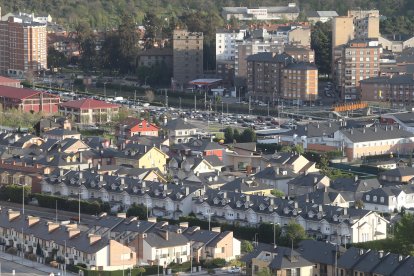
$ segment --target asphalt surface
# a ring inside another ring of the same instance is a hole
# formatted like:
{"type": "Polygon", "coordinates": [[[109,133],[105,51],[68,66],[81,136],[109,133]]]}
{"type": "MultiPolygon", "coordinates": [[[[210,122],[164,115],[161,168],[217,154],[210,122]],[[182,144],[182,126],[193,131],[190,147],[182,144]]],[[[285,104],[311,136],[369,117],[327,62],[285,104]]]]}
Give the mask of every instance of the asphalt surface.
{"type": "Polygon", "coordinates": [[[0,258],[1,269],[0,274],[3,276],[9,276],[13,275],[12,271],[14,270],[16,276],[25,276],[31,275],[29,276],[36,275],[44,275],[42,276],[49,275],[45,273],[45,272],[37,270],[31,267],[24,266],[20,264],[6,260],[0,258]]]}

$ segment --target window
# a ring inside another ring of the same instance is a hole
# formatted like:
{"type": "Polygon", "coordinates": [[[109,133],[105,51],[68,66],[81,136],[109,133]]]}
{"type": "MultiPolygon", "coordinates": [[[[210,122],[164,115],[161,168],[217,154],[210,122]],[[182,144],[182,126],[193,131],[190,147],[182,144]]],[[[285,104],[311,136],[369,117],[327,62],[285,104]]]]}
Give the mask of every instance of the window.
{"type": "Polygon", "coordinates": [[[366,200],[369,201],[370,199],[370,195],[366,195],[366,200]]]}

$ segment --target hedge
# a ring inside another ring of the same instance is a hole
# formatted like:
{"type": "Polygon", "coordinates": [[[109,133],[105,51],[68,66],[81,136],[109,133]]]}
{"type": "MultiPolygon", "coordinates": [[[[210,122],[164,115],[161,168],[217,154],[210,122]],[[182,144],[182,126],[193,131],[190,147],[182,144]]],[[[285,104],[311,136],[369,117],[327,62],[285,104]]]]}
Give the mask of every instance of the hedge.
{"type": "MultiPolygon", "coordinates": [[[[40,207],[55,209],[57,202],[57,209],[61,210],[73,212],[78,212],[79,208],[79,201],[76,199],[70,199],[56,196],[41,194],[35,194],[34,196],[37,200],[40,207]]],[[[81,213],[89,214],[94,215],[98,214],[102,212],[110,212],[110,207],[108,203],[104,203],[96,200],[91,202],[87,201],[81,200],[81,204],[80,209],[81,213]]]]}
{"type": "MultiPolygon", "coordinates": [[[[83,271],[83,276],[122,276],[129,275],[130,269],[119,270],[113,271],[106,271],[88,270],[83,268],[79,268],[83,271]]],[[[145,270],[145,272],[140,273],[141,269],[142,268],[135,268],[131,269],[131,276],[140,276],[153,275],[157,274],[158,268],[157,266],[142,266],[145,270]]],[[[162,274],[162,267],[160,267],[160,274],[162,274]]]]}

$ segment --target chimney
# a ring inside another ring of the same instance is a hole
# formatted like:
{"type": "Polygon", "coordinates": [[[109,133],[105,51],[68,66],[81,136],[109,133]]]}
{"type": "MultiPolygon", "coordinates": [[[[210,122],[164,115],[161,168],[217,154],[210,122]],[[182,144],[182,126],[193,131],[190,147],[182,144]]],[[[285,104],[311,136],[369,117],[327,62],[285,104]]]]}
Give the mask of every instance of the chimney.
{"type": "Polygon", "coordinates": [[[89,241],[89,245],[92,245],[100,240],[101,240],[101,236],[100,235],[90,234],[88,235],[89,241]]]}
{"type": "Polygon", "coordinates": [[[318,177],[316,176],[314,176],[314,184],[318,183],[318,177]]]}
{"type": "Polygon", "coordinates": [[[356,183],[358,180],[358,175],[355,175],[354,180],[356,183]]]}
{"type": "Polygon", "coordinates": [[[29,216],[27,218],[29,227],[32,227],[30,226],[34,225],[40,221],[40,218],[39,217],[29,216]]]}
{"type": "Polygon", "coordinates": [[[346,206],[343,210],[343,215],[347,215],[347,209],[346,206]]]}
{"type": "Polygon", "coordinates": [[[294,208],[297,209],[298,209],[298,202],[296,200],[294,203],[294,208]]]}
{"type": "Polygon", "coordinates": [[[9,209],[8,214],[8,218],[9,222],[12,221],[20,216],[20,211],[16,211],[9,209]]]}
{"type": "Polygon", "coordinates": [[[250,195],[246,195],[246,202],[249,202],[250,200],[250,195]]]}
{"type": "Polygon", "coordinates": [[[48,222],[47,225],[48,229],[48,233],[50,233],[59,228],[60,224],[59,226],[59,223],[52,222],[48,222]]]}
{"type": "Polygon", "coordinates": [[[185,194],[187,197],[190,193],[189,187],[185,187],[185,194]]]}
{"type": "Polygon", "coordinates": [[[144,153],[148,152],[147,151],[147,145],[145,145],[144,148],[144,153]]]}
{"type": "Polygon", "coordinates": [[[159,232],[162,238],[163,237],[167,242],[169,238],[168,232],[170,231],[166,230],[162,230],[159,232]]]}
{"type": "Polygon", "coordinates": [[[149,222],[156,223],[157,222],[157,218],[155,217],[148,217],[147,220],[149,222]]]}
{"type": "Polygon", "coordinates": [[[101,166],[101,164],[99,162],[97,165],[97,169],[100,170],[101,166]]]}
{"type": "Polygon", "coordinates": [[[379,250],[378,253],[379,258],[383,258],[384,254],[384,251],[383,250],[379,250]]]}
{"type": "Polygon", "coordinates": [[[179,226],[183,228],[188,228],[189,227],[189,223],[187,222],[181,222],[180,221],[179,226]]]}
{"type": "Polygon", "coordinates": [[[80,180],[83,179],[83,173],[81,170],[79,173],[79,178],[80,180]]]}
{"type": "Polygon", "coordinates": [[[323,211],[323,205],[319,204],[321,205],[318,205],[318,211],[321,212],[323,211]]]}
{"type": "Polygon", "coordinates": [[[125,179],[126,178],[122,177],[120,179],[120,184],[123,185],[125,184],[125,179]]]}
{"type": "Polygon", "coordinates": [[[125,220],[126,216],[126,213],[122,212],[123,213],[118,213],[117,216],[119,218],[124,218],[125,220]]]}
{"type": "Polygon", "coordinates": [[[103,175],[99,175],[99,180],[101,183],[104,179],[104,176],[103,175]]]}
{"type": "Polygon", "coordinates": [[[221,232],[221,228],[219,227],[212,227],[211,230],[213,232],[220,233],[221,232]]]}
{"type": "MultiPolygon", "coordinates": [[[[224,199],[227,198],[227,192],[225,191],[223,191],[223,197],[224,199]]],[[[247,196],[246,197],[247,199],[247,196]]]]}
{"type": "Polygon", "coordinates": [[[68,228],[67,230],[69,239],[70,239],[80,234],[80,229],[76,228],[68,228]]]}
{"type": "Polygon", "coordinates": [[[270,205],[274,205],[274,198],[270,198],[270,205]]]}

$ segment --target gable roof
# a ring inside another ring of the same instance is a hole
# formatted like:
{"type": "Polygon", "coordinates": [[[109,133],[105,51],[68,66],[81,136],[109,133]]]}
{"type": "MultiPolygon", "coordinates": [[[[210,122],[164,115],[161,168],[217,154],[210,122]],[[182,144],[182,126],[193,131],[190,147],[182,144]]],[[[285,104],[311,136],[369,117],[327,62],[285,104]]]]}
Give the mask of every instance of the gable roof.
{"type": "Polygon", "coordinates": [[[90,109],[111,108],[116,108],[120,107],[119,105],[110,103],[103,101],[88,98],[86,99],[76,100],[65,102],[60,104],[61,107],[73,108],[78,109],[90,109]]]}
{"type": "Polygon", "coordinates": [[[59,98],[57,97],[59,96],[54,95],[41,91],[34,90],[25,88],[18,88],[0,85],[0,97],[22,100],[39,94],[45,94],[49,97],[59,98]]]}
{"type": "Polygon", "coordinates": [[[379,141],[383,140],[396,139],[409,138],[414,137],[414,134],[402,129],[397,127],[383,126],[377,126],[373,127],[359,128],[344,130],[339,131],[352,142],[357,143],[362,142],[379,141]]]}

